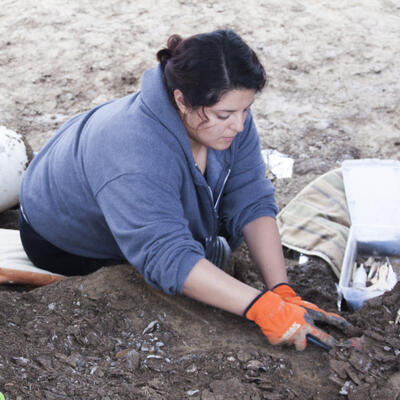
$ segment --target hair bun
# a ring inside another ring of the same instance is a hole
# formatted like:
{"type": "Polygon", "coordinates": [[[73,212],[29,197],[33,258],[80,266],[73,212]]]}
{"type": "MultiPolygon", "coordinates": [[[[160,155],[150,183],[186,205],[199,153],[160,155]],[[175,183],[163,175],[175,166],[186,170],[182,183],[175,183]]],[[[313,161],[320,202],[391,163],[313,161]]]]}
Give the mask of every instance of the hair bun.
{"type": "Polygon", "coordinates": [[[163,68],[164,68],[167,62],[173,55],[174,51],[179,45],[183,40],[179,35],[175,34],[170,36],[167,42],[167,47],[162,49],[158,51],[156,56],[158,60],[161,64],[163,68]]]}
{"type": "Polygon", "coordinates": [[[182,37],[176,34],[174,34],[170,36],[167,42],[167,46],[169,50],[173,51],[183,40],[182,37]]]}

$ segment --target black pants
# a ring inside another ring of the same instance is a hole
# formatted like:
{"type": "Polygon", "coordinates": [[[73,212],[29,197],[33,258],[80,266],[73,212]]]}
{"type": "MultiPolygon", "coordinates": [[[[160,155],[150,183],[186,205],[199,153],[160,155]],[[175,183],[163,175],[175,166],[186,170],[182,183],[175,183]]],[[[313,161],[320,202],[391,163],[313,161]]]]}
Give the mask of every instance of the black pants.
{"type": "Polygon", "coordinates": [[[20,233],[22,244],[27,255],[34,265],[45,270],[67,276],[81,275],[85,275],[93,272],[104,266],[109,266],[127,262],[123,260],[96,259],[79,256],[69,253],[53,245],[37,233],[25,219],[21,212],[19,212],[18,219],[20,233]]]}

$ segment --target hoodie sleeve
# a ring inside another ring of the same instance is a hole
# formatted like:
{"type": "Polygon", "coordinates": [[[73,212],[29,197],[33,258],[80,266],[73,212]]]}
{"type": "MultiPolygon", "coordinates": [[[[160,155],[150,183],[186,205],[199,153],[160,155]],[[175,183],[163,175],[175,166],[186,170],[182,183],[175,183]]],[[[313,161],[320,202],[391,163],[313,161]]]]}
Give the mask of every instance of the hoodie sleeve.
{"type": "Polygon", "coordinates": [[[179,195],[179,190],[162,181],[159,176],[152,176],[131,173],[119,176],[109,182],[98,191],[96,198],[117,243],[128,262],[138,269],[148,283],[170,294],[181,293],[186,279],[190,271],[199,260],[204,257],[204,250],[202,245],[194,240],[188,226],[188,222],[185,218],[179,195]]]}
{"type": "Polygon", "coordinates": [[[267,216],[276,217],[278,210],[274,197],[274,188],[271,182],[265,176],[266,167],[262,157],[257,130],[249,112],[247,127],[243,132],[238,135],[238,142],[234,151],[235,156],[231,172],[225,188],[222,204],[222,217],[225,222],[225,227],[230,237],[230,244],[235,249],[243,238],[242,231],[245,225],[260,217],[267,216]]]}

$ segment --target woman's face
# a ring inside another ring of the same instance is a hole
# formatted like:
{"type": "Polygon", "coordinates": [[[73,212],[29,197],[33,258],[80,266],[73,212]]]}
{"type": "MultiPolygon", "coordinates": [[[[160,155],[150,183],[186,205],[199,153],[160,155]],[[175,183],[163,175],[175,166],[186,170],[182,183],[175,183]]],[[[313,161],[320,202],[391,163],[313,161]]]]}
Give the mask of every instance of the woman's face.
{"type": "Polygon", "coordinates": [[[205,147],[217,150],[225,150],[229,148],[233,141],[236,135],[244,129],[244,124],[248,111],[254,100],[255,94],[255,90],[251,89],[239,89],[229,91],[222,96],[219,102],[212,106],[204,108],[204,117],[202,109],[193,110],[183,106],[184,110],[181,109],[182,104],[177,101],[178,107],[183,115],[183,120],[193,149],[205,147]]]}

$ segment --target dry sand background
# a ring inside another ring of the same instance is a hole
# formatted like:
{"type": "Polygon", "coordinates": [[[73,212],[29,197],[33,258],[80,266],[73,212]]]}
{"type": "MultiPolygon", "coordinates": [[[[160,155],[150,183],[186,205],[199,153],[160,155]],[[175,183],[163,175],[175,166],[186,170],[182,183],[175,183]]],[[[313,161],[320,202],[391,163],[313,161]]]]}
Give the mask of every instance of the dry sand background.
{"type": "Polygon", "coordinates": [[[270,76],[270,85],[260,96],[253,109],[264,148],[277,148],[295,158],[296,179],[279,186],[278,199],[281,205],[307,182],[319,174],[333,168],[343,159],[373,157],[398,159],[400,150],[400,4],[393,0],[291,1],[287,0],[255,1],[207,1],[176,0],[149,2],[142,0],[117,2],[106,0],[63,1],[59,0],[11,1],[3,0],[0,15],[0,123],[27,136],[35,150],[39,149],[59,125],[70,116],[112,98],[122,96],[139,88],[142,72],[155,64],[155,52],[163,46],[171,33],[186,35],[227,27],[234,29],[258,52],[270,76]]]}
{"type": "MultiPolygon", "coordinates": [[[[39,150],[56,128],[70,116],[109,99],[122,96],[138,89],[143,71],[155,64],[155,54],[173,32],[186,35],[228,27],[237,31],[258,53],[270,77],[269,87],[260,95],[253,108],[264,148],[275,148],[296,159],[292,179],[276,181],[278,203],[282,207],[307,183],[322,173],[338,166],[343,159],[370,157],[400,159],[400,5],[396,0],[246,1],[121,1],[2,0],[0,11],[0,124],[24,134],[34,149],[39,150]]],[[[245,321],[183,299],[169,298],[148,288],[132,270],[124,267],[100,271],[93,277],[67,279],[59,284],[20,294],[6,288],[0,291],[0,389],[10,399],[62,399],[199,398],[213,400],[227,398],[248,399],[336,399],[342,383],[347,380],[357,389],[349,399],[383,398],[383,389],[389,379],[394,400],[400,392],[400,378],[398,372],[398,328],[388,324],[400,299],[399,289],[385,304],[387,313],[381,313],[382,303],[375,312],[377,320],[367,329],[375,340],[362,355],[344,351],[330,356],[330,364],[339,376],[334,384],[329,378],[328,358],[313,347],[301,354],[267,345],[262,335],[245,321]],[[163,352],[157,348],[147,356],[156,336],[164,342],[163,352]],[[362,358],[372,369],[360,370],[351,363],[362,358]],[[154,334],[142,331],[153,320],[158,320],[154,334]]],[[[289,271],[299,292],[325,306],[335,305],[335,289],[321,263],[312,262],[306,268],[289,271]]],[[[241,260],[243,281],[261,284],[250,269],[244,271],[245,260],[241,260]]],[[[349,316],[365,327],[365,319],[349,316]]]]}

